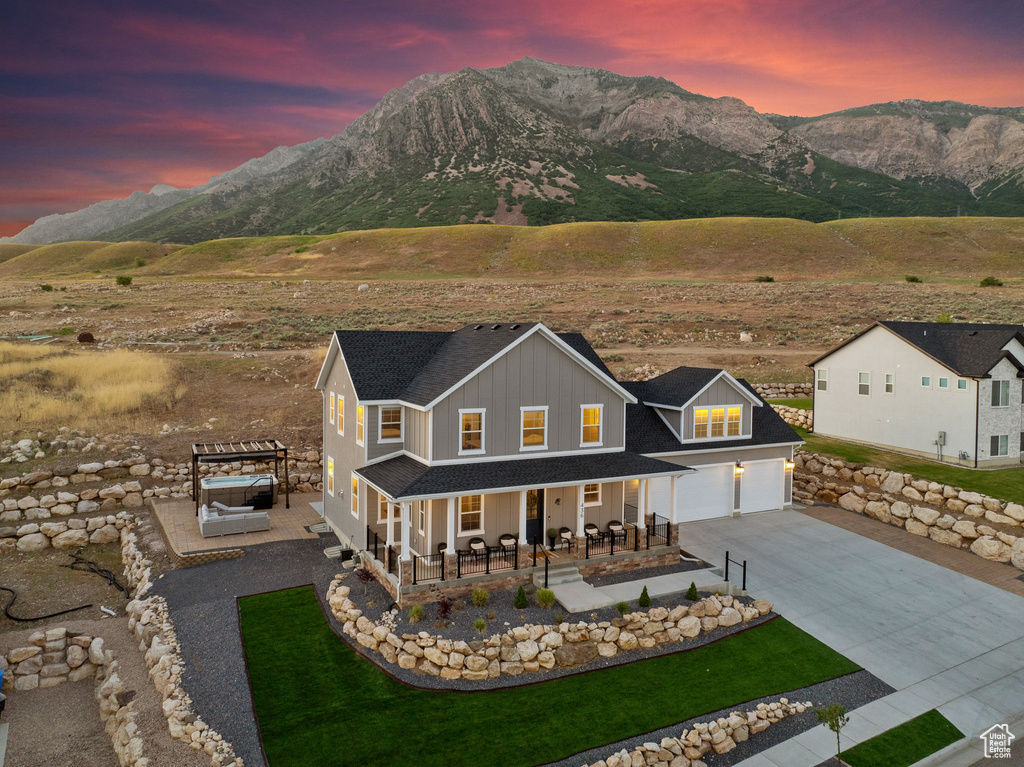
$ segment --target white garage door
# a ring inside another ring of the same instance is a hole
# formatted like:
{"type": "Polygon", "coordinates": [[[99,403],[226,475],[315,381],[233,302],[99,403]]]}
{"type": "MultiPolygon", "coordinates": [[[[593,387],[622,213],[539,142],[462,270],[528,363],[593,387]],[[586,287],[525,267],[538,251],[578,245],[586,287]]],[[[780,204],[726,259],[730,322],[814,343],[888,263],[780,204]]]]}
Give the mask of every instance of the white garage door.
{"type": "Polygon", "coordinates": [[[677,480],[677,512],[680,523],[731,515],[733,507],[733,464],[712,466],[698,466],[696,472],[686,474],[677,480]]]}
{"type": "Polygon", "coordinates": [[[747,513],[782,508],[782,484],[784,476],[784,460],[772,461],[745,464],[745,470],[741,478],[741,499],[740,508],[742,513],[747,513]]]}

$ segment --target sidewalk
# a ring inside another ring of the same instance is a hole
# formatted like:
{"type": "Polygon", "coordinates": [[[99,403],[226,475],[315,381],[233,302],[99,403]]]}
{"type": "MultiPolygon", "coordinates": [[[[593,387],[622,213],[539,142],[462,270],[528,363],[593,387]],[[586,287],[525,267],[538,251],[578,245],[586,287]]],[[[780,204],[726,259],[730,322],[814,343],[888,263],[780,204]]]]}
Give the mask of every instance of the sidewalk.
{"type": "Polygon", "coordinates": [[[645,585],[651,598],[686,592],[692,582],[702,591],[726,591],[726,585],[721,575],[711,568],[664,575],[598,587],[582,581],[558,584],[551,587],[558,601],[567,611],[577,613],[614,605],[624,601],[631,602],[638,599],[645,585]]]}

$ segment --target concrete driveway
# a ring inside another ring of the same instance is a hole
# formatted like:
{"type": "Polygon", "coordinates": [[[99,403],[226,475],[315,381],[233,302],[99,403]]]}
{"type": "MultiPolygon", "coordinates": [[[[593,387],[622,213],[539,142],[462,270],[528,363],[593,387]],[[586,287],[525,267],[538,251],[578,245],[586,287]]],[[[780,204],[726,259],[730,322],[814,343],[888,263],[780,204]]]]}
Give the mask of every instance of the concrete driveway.
{"type": "MultiPolygon", "coordinates": [[[[789,509],[682,525],[679,538],[682,548],[714,564],[722,565],[726,549],[733,559],[748,560],[748,589],[753,596],[770,599],[785,618],[856,662],[898,691],[857,710],[844,732],[848,747],[935,707],[968,736],[974,736],[997,723],[1013,723],[1024,715],[1024,598],[789,509]]],[[[811,767],[835,753],[834,736],[820,726],[743,762],[747,767],[811,767]]],[[[1024,732],[1013,726],[1020,743],[1024,743],[1024,732]]]]}

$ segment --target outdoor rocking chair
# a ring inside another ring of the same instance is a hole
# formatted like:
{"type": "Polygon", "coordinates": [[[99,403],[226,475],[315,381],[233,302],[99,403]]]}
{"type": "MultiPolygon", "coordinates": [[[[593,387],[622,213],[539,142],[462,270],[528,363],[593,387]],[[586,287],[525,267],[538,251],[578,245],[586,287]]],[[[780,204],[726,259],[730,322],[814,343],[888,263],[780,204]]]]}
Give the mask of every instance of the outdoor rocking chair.
{"type": "Polygon", "coordinates": [[[607,535],[612,537],[614,541],[621,541],[624,546],[627,539],[627,532],[622,522],[618,520],[610,520],[607,526],[608,528],[607,535]]]}
{"type": "Polygon", "coordinates": [[[602,532],[595,523],[586,523],[584,527],[584,533],[590,539],[599,541],[604,539],[606,537],[606,533],[602,532]]]}
{"type": "Polygon", "coordinates": [[[565,526],[559,529],[559,540],[566,545],[567,550],[572,550],[575,544],[575,538],[571,530],[565,526]]]}

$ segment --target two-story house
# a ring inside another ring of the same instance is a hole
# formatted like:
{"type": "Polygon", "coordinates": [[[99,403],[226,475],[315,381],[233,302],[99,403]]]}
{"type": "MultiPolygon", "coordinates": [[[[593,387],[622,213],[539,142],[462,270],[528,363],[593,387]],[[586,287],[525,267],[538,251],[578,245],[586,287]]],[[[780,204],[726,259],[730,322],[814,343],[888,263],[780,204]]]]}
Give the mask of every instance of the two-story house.
{"type": "Polygon", "coordinates": [[[883,321],[874,324],[810,364],[814,371],[814,433],[888,448],[941,461],[986,468],[1019,465],[1024,455],[1024,325],[883,321]]]}
{"type": "Polygon", "coordinates": [[[782,507],[791,501],[792,450],[799,437],[744,383],[719,370],[681,368],[644,384],[618,382],[580,333],[556,333],[539,323],[471,325],[454,332],[380,331],[338,331],[333,336],[316,386],[324,395],[324,517],[345,545],[369,553],[379,577],[399,600],[443,579],[447,588],[468,588],[487,577],[528,578],[535,551],[578,561],[582,574],[590,567],[644,567],[678,561],[679,522],[782,507]]]}

